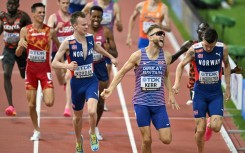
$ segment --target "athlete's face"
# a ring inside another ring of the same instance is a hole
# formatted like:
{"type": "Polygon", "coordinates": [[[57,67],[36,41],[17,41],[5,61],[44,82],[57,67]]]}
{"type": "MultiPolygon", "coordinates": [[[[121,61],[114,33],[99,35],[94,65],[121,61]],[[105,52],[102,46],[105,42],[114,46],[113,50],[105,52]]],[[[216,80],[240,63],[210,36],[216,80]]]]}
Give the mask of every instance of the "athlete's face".
{"type": "Polygon", "coordinates": [[[203,36],[204,31],[210,27],[206,24],[202,23],[203,24],[200,24],[197,30],[198,37],[199,41],[201,41],[203,36]]]}
{"type": "Polygon", "coordinates": [[[65,13],[69,12],[68,11],[68,9],[70,4],[70,0],[59,0],[58,3],[59,6],[61,11],[65,13]]]}
{"type": "Polygon", "coordinates": [[[77,31],[80,35],[85,36],[83,35],[87,34],[88,28],[88,23],[86,18],[78,17],[76,22],[73,26],[75,31],[77,31]]]}
{"type": "Polygon", "coordinates": [[[92,10],[90,15],[91,25],[92,28],[99,28],[101,24],[102,18],[102,12],[96,10],[92,10]]]}
{"type": "Polygon", "coordinates": [[[17,11],[19,6],[19,2],[18,4],[16,0],[8,0],[6,4],[7,9],[9,14],[13,14],[11,15],[16,14],[17,11]]]}
{"type": "Polygon", "coordinates": [[[204,48],[207,52],[212,52],[215,46],[217,41],[213,42],[214,43],[209,43],[204,39],[203,38],[202,44],[204,48]]]}
{"type": "Polygon", "coordinates": [[[158,29],[153,29],[149,35],[151,38],[150,39],[158,48],[162,48],[164,46],[164,42],[165,32],[161,29],[160,29],[156,28],[158,29]]]}
{"type": "Polygon", "coordinates": [[[45,14],[45,8],[43,7],[37,7],[33,13],[33,17],[35,21],[39,23],[43,23],[44,22],[45,14]]]}

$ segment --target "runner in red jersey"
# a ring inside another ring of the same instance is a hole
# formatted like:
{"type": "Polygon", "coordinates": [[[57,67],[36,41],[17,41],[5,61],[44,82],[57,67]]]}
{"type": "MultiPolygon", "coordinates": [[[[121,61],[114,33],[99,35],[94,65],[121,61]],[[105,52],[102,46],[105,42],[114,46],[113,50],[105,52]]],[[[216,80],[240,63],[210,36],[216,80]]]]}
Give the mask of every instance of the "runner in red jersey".
{"type": "MultiPolygon", "coordinates": [[[[71,15],[68,10],[70,3],[70,1],[68,0],[58,0],[59,10],[55,13],[51,15],[50,16],[48,20],[48,25],[53,28],[54,28],[57,34],[58,39],[60,43],[65,40],[65,38],[72,35],[74,31],[70,21],[70,17],[71,15]]],[[[71,96],[70,81],[71,77],[70,72],[69,70],[61,69],[52,69],[55,71],[57,79],[60,85],[65,85],[66,97],[66,102],[64,111],[63,115],[66,117],[70,117],[71,115],[71,110],[70,112],[71,106],[71,96]]],[[[53,42],[52,49],[52,62],[58,50],[58,49],[56,45],[53,42]]],[[[66,56],[63,56],[65,57],[61,60],[64,62],[66,62],[66,56]]]]}
{"type": "Polygon", "coordinates": [[[7,12],[1,12],[0,15],[0,33],[1,35],[3,31],[3,37],[5,45],[3,51],[3,55],[1,56],[2,60],[2,65],[4,73],[4,87],[8,102],[8,106],[5,111],[6,115],[11,116],[15,116],[16,112],[12,101],[12,85],[11,81],[13,68],[16,60],[16,62],[17,62],[20,74],[23,79],[25,78],[26,59],[26,55],[25,51],[20,57],[15,56],[15,51],[17,47],[17,45],[19,41],[19,35],[21,28],[29,24],[31,24],[31,20],[29,16],[26,12],[19,10],[18,11],[19,5],[19,0],[8,0],[6,4],[7,10],[7,12]]]}
{"type": "Polygon", "coordinates": [[[56,34],[53,29],[43,23],[45,15],[45,6],[41,3],[36,3],[31,6],[33,20],[34,18],[33,24],[27,26],[22,28],[20,34],[20,39],[16,53],[17,56],[20,56],[26,47],[28,57],[27,61],[26,76],[26,92],[30,114],[31,119],[34,127],[34,133],[31,139],[32,141],[39,140],[40,136],[40,129],[38,125],[37,115],[36,108],[36,98],[38,83],[40,80],[43,93],[43,100],[46,105],[50,107],[54,105],[54,95],[53,84],[51,75],[50,60],[50,48],[51,38],[55,42],[58,48],[60,44],[57,38],[56,34]]]}

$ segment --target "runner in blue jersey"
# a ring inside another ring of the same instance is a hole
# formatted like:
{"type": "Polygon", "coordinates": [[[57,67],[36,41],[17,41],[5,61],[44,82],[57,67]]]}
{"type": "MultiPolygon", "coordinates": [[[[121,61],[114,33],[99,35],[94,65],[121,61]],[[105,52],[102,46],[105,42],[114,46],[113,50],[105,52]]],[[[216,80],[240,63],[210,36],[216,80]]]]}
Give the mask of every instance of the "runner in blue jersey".
{"type": "Polygon", "coordinates": [[[171,83],[169,75],[169,65],[171,61],[171,53],[163,51],[164,41],[165,34],[161,26],[154,24],[150,26],[147,32],[147,35],[149,39],[149,45],[145,48],[138,50],[132,54],[128,60],[113,79],[109,87],[103,91],[101,95],[105,98],[108,98],[116,87],[121,81],[127,72],[134,68],[135,76],[136,76],[135,89],[133,100],[134,108],[136,116],[137,123],[142,135],[142,152],[152,152],[151,145],[151,129],[150,125],[151,121],[157,130],[160,140],[165,144],[170,144],[172,139],[170,123],[166,109],[166,104],[164,90],[164,83],[168,90],[169,100],[173,108],[179,109],[179,105],[175,101],[174,95],[171,89],[171,83]]]}
{"type": "Polygon", "coordinates": [[[228,101],[230,98],[230,74],[231,70],[228,58],[228,50],[226,45],[220,42],[217,42],[218,38],[217,32],[213,29],[209,28],[204,32],[202,41],[193,45],[188,51],[183,61],[180,62],[176,70],[176,76],[175,83],[173,87],[174,92],[177,93],[179,92],[180,82],[184,67],[187,64],[194,59],[195,81],[193,92],[193,111],[195,119],[196,124],[196,128],[195,137],[199,153],[203,153],[205,141],[204,140],[204,136],[206,128],[206,113],[209,112],[210,117],[210,128],[215,132],[219,132],[221,128],[222,124],[223,114],[223,96],[221,84],[222,68],[222,60],[224,64],[224,73],[226,85],[225,97],[225,101],[228,101]]]}
{"type": "Polygon", "coordinates": [[[90,142],[92,151],[97,151],[99,148],[99,143],[95,134],[95,129],[97,118],[97,106],[99,95],[98,90],[98,80],[94,73],[93,62],[93,54],[94,50],[95,50],[105,56],[110,58],[115,65],[117,64],[117,60],[100,46],[94,43],[94,38],[92,34],[87,33],[88,29],[88,25],[87,20],[84,13],[80,12],[76,12],[71,15],[71,22],[74,29],[74,34],[66,38],[62,43],[56,54],[56,55],[51,65],[55,68],[69,69],[72,73],[71,86],[71,91],[73,111],[74,111],[73,122],[76,138],[76,149],[77,153],[83,153],[83,140],[81,136],[82,123],[82,119],[84,103],[87,102],[89,118],[90,128],[90,142]],[[68,60],[68,64],[59,61],[66,55],[68,60]]]}
{"type": "MultiPolygon", "coordinates": [[[[90,17],[91,25],[89,28],[89,33],[93,34],[95,43],[101,46],[116,58],[118,54],[117,50],[112,31],[107,27],[101,25],[103,10],[100,6],[92,6],[90,12],[90,17]]],[[[106,65],[105,56],[95,51],[93,55],[94,65],[94,71],[99,81],[99,93],[101,93],[104,89],[108,87],[109,82],[109,78],[106,65]]],[[[99,131],[98,125],[102,115],[103,115],[104,109],[105,100],[100,96],[98,101],[97,112],[98,117],[97,120],[95,131],[96,137],[97,135],[98,140],[103,140],[103,138],[99,131]]]]}

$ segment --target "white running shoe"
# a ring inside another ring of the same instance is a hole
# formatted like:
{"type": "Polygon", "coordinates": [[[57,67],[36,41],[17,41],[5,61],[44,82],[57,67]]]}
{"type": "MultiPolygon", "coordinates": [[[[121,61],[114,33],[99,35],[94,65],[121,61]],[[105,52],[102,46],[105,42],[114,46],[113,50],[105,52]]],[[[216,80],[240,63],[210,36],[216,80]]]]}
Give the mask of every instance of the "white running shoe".
{"type": "Polygon", "coordinates": [[[104,111],[108,111],[109,110],[107,106],[106,105],[105,103],[104,106],[104,111]]]}
{"type": "Polygon", "coordinates": [[[103,138],[99,131],[98,127],[95,127],[95,132],[96,136],[99,141],[103,140],[103,138]]]}
{"type": "Polygon", "coordinates": [[[40,131],[38,131],[34,130],[33,136],[29,139],[32,141],[39,141],[40,135],[40,131]]]}
{"type": "Polygon", "coordinates": [[[194,102],[192,100],[188,100],[186,103],[186,105],[190,105],[194,102]]]}

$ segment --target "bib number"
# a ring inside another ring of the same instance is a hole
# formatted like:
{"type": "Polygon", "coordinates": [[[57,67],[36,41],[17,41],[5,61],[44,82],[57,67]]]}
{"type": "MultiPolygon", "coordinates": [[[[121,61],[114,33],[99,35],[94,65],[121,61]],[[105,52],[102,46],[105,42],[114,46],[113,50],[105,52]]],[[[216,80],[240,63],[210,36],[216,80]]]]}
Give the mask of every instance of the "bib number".
{"type": "Polygon", "coordinates": [[[162,84],[161,79],[161,77],[141,77],[141,90],[144,91],[155,91],[160,90],[162,84]]]}
{"type": "Polygon", "coordinates": [[[19,41],[19,37],[20,37],[19,33],[9,33],[5,31],[4,30],[4,34],[3,38],[6,43],[17,43],[19,41]]]}
{"type": "Polygon", "coordinates": [[[46,60],[46,51],[36,50],[30,50],[29,52],[28,59],[33,62],[45,62],[46,60]]]}
{"type": "Polygon", "coordinates": [[[219,72],[217,71],[210,72],[206,72],[200,71],[199,76],[199,81],[204,84],[213,84],[218,82],[219,80],[219,72]]]}
{"type": "Polygon", "coordinates": [[[79,66],[78,66],[74,72],[74,76],[77,78],[85,78],[92,77],[93,76],[93,72],[92,63],[90,64],[79,66]]]}
{"type": "Polygon", "coordinates": [[[153,23],[154,22],[143,22],[143,29],[144,33],[147,33],[147,31],[149,28],[153,23]]]}
{"type": "Polygon", "coordinates": [[[101,23],[101,24],[105,25],[103,24],[109,24],[112,20],[113,16],[112,18],[112,13],[104,12],[103,15],[103,19],[101,23]]]}

